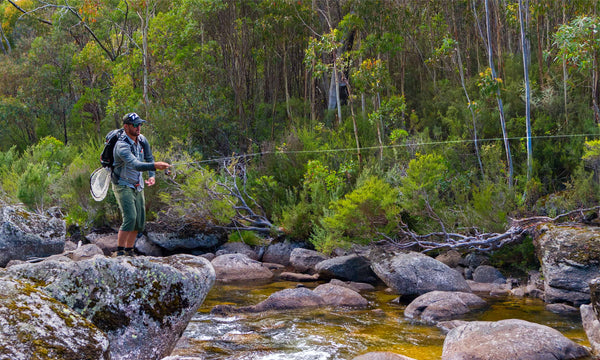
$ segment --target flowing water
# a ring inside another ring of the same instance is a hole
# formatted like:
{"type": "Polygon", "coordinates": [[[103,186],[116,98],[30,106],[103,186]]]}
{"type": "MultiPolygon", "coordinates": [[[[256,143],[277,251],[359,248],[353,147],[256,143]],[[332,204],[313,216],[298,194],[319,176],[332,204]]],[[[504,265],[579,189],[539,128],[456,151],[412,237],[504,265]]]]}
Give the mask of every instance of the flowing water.
{"type": "MultiPolygon", "coordinates": [[[[330,308],[222,316],[211,315],[210,311],[215,305],[224,304],[239,306],[253,305],[267,298],[271,294],[282,289],[296,287],[296,282],[275,282],[266,284],[216,284],[208,295],[197,315],[191,321],[173,355],[192,356],[209,359],[318,360],[351,359],[356,356],[370,351],[390,351],[421,360],[440,359],[445,335],[439,329],[404,318],[403,313],[406,306],[392,302],[398,295],[389,294],[381,289],[361,294],[370,301],[370,308],[361,310],[340,308],[336,309],[330,308]]],[[[556,329],[572,340],[589,347],[578,313],[571,315],[558,315],[545,310],[544,303],[538,299],[507,297],[486,298],[490,306],[484,310],[472,314],[466,319],[491,321],[513,318],[521,319],[549,326],[556,329]]],[[[315,288],[319,283],[307,283],[306,287],[315,288]]]]}

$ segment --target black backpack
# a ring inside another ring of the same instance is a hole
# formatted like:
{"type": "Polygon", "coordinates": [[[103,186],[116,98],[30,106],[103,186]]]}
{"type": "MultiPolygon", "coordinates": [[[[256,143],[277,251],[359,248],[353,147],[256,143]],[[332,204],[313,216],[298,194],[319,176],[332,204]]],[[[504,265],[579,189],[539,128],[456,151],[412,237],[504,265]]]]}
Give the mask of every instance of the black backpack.
{"type": "Polygon", "coordinates": [[[112,170],[113,167],[114,157],[113,153],[114,147],[118,139],[123,133],[125,129],[122,128],[112,130],[106,135],[104,147],[100,157],[100,160],[102,167],[107,167],[112,170]]]}

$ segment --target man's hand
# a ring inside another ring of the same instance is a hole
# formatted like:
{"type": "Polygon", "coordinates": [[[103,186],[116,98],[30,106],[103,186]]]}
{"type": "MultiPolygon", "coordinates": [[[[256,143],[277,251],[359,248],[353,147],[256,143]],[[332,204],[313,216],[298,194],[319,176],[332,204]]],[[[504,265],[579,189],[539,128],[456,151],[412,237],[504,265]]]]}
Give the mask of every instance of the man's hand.
{"type": "Polygon", "coordinates": [[[148,186],[153,186],[156,182],[155,177],[151,177],[147,180],[145,180],[145,184],[148,186]]]}
{"type": "Polygon", "coordinates": [[[171,165],[165,162],[155,162],[154,165],[156,170],[164,170],[170,167],[171,165]]]}

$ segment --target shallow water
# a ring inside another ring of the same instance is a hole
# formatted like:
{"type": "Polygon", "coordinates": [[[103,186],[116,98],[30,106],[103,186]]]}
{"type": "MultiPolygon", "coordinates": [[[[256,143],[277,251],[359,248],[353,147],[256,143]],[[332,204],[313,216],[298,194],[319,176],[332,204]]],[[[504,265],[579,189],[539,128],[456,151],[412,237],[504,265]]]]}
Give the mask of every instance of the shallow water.
{"type": "MultiPolygon", "coordinates": [[[[421,360],[440,359],[445,335],[436,327],[424,325],[404,318],[403,313],[406,306],[391,303],[398,295],[388,294],[381,289],[361,294],[370,302],[370,308],[360,310],[332,308],[238,315],[225,317],[211,315],[210,311],[215,305],[224,304],[239,306],[253,305],[265,299],[274,292],[297,285],[292,282],[277,282],[265,284],[215,284],[198,313],[191,321],[173,355],[196,356],[205,359],[319,360],[351,359],[355,356],[372,351],[390,351],[421,360]]],[[[572,340],[586,346],[590,346],[581,324],[579,313],[566,316],[546,311],[542,300],[511,297],[487,298],[490,305],[487,309],[472,314],[466,319],[491,321],[513,318],[521,319],[553,327],[572,340]]],[[[307,283],[306,287],[315,288],[319,283],[307,283]]]]}

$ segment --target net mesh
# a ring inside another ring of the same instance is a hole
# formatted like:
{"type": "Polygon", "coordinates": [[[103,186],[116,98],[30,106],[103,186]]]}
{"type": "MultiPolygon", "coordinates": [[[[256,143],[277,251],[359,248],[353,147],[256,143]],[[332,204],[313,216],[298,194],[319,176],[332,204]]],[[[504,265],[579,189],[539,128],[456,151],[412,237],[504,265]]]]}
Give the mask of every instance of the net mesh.
{"type": "Polygon", "coordinates": [[[102,167],[97,169],[91,174],[90,179],[90,192],[95,201],[99,201],[103,200],[107,194],[109,185],[110,185],[111,169],[102,167]]]}

